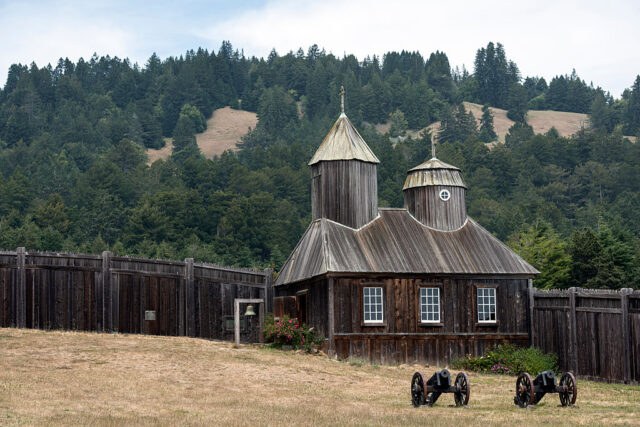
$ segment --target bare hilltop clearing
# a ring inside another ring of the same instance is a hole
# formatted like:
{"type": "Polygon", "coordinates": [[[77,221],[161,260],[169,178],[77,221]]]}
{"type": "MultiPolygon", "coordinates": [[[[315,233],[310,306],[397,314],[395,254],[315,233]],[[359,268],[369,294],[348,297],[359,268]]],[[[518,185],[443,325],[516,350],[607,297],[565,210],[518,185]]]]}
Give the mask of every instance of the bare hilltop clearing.
{"type": "MultiPolygon", "coordinates": [[[[208,158],[212,158],[216,155],[220,155],[227,150],[237,150],[237,143],[240,142],[241,138],[248,133],[249,128],[255,128],[257,124],[258,120],[256,113],[224,107],[214,111],[212,115],[207,121],[207,129],[202,133],[196,135],[196,141],[203,155],[208,158]]],[[[171,155],[172,149],[171,138],[165,138],[165,146],[159,150],[151,149],[146,150],[149,158],[149,163],[159,159],[166,159],[171,155]]]]}
{"type": "Polygon", "coordinates": [[[471,389],[469,408],[453,408],[453,394],[443,394],[434,407],[413,408],[410,402],[410,379],[415,370],[419,370],[430,377],[438,368],[412,365],[378,366],[355,360],[340,362],[323,356],[280,351],[248,345],[235,348],[231,343],[190,338],[9,329],[0,329],[0,425],[253,425],[506,425],[516,421],[527,425],[552,424],[635,424],[640,417],[640,387],[597,383],[578,380],[578,407],[560,408],[557,395],[547,395],[534,410],[519,409],[513,403],[515,377],[469,373],[471,389]]]}
{"type": "MultiPolygon", "coordinates": [[[[533,129],[535,133],[545,133],[554,127],[562,137],[566,137],[574,134],[584,127],[588,126],[588,115],[579,113],[565,112],[546,110],[529,110],[527,113],[527,122],[533,129]]],[[[498,137],[498,142],[504,143],[506,135],[515,122],[511,120],[507,117],[507,111],[502,109],[489,107],[494,117],[494,129],[498,137]]],[[[482,117],[482,105],[468,102],[463,102],[466,110],[471,111],[479,126],[481,115],[482,117]]],[[[429,130],[434,134],[439,130],[440,122],[438,121],[420,130],[408,131],[407,134],[415,138],[419,136],[422,131],[429,130]]],[[[388,132],[390,127],[389,123],[375,125],[377,131],[381,133],[388,132]]],[[[634,141],[634,137],[629,138],[634,141]]]]}

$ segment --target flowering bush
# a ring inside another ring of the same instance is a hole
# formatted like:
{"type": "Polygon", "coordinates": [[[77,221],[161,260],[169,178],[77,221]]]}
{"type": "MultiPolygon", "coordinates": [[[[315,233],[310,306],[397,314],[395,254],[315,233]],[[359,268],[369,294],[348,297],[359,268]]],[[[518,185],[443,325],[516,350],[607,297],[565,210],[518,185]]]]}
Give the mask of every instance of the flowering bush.
{"type": "Polygon", "coordinates": [[[522,372],[528,372],[534,376],[546,370],[552,370],[557,371],[557,356],[554,354],[545,354],[540,350],[533,347],[525,348],[516,347],[515,345],[505,343],[487,351],[483,357],[475,357],[467,356],[461,359],[457,359],[452,362],[453,368],[484,372],[512,375],[517,375],[522,372]]]}
{"type": "Polygon", "coordinates": [[[288,316],[275,320],[272,314],[265,317],[264,336],[266,341],[273,343],[273,347],[281,347],[285,345],[291,346],[295,349],[303,348],[308,351],[318,347],[325,339],[313,329],[304,324],[300,324],[297,318],[290,319],[288,316]]]}

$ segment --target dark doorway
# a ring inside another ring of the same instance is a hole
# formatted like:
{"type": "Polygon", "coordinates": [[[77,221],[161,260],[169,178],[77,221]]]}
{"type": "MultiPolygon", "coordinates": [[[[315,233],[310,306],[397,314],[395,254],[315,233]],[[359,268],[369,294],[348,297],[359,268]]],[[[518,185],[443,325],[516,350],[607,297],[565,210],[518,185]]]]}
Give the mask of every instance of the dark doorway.
{"type": "Polygon", "coordinates": [[[308,290],[297,292],[296,296],[298,315],[298,321],[302,324],[308,324],[308,290]]]}

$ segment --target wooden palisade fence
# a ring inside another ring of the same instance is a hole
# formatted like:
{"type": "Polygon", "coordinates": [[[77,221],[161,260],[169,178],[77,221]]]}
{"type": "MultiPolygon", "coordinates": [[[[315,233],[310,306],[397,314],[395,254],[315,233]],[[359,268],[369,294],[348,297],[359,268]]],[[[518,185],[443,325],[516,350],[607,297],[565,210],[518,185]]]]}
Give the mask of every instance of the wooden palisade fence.
{"type": "Polygon", "coordinates": [[[640,292],[631,289],[611,290],[594,290],[578,288],[545,291],[532,288],[531,296],[532,316],[531,343],[544,351],[558,354],[559,367],[563,371],[569,370],[582,377],[588,379],[634,383],[640,382],[640,292]]]}
{"type": "MultiPolygon", "coordinates": [[[[222,339],[233,339],[233,306],[235,298],[260,298],[266,301],[266,311],[273,311],[272,269],[260,271],[195,263],[192,258],[182,262],[122,257],[104,251],[102,255],[86,255],[28,252],[19,247],[15,252],[0,252],[0,327],[15,327],[151,334],[222,339]]],[[[246,337],[254,341],[258,337],[246,337]]]]}

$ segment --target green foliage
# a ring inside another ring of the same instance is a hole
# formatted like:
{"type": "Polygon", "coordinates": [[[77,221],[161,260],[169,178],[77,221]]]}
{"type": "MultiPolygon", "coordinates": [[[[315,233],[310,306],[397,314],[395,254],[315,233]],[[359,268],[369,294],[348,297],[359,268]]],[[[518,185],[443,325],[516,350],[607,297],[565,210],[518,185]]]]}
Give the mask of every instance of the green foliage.
{"type": "Polygon", "coordinates": [[[528,372],[534,377],[539,373],[548,370],[552,370],[558,373],[557,359],[557,355],[553,354],[546,354],[534,347],[517,347],[511,344],[505,343],[487,351],[484,356],[478,357],[467,356],[464,358],[452,360],[452,367],[455,369],[466,370],[486,373],[490,373],[510,375],[518,375],[523,372],[528,372]]]}
{"type": "Polygon", "coordinates": [[[516,122],[525,122],[526,120],[527,107],[528,99],[526,89],[521,85],[517,83],[512,85],[509,91],[508,109],[507,116],[510,119],[516,122]]]}
{"type": "Polygon", "coordinates": [[[270,343],[277,348],[282,348],[282,346],[290,346],[294,349],[303,349],[309,352],[319,348],[325,340],[314,328],[310,328],[304,324],[300,324],[297,318],[292,319],[285,315],[280,319],[275,319],[272,313],[268,313],[265,317],[264,330],[264,335],[266,342],[270,343]]]}
{"type": "Polygon", "coordinates": [[[567,287],[569,280],[569,268],[571,264],[571,258],[567,252],[565,242],[560,239],[553,230],[551,226],[545,222],[539,222],[520,233],[514,234],[507,244],[528,262],[541,272],[534,280],[534,286],[540,289],[563,288],[567,287]]]}
{"type": "Polygon", "coordinates": [[[339,87],[346,87],[345,110],[381,162],[378,166],[379,206],[402,207],[402,188],[407,170],[431,157],[431,134],[392,143],[367,124],[386,122],[392,113],[402,111],[405,121],[397,120],[393,132],[421,129],[442,119],[437,157],[461,168],[468,186],[467,203],[469,214],[503,241],[512,237],[524,255],[542,270],[540,286],[638,286],[640,234],[640,179],[640,147],[621,136],[637,133],[638,78],[618,101],[600,88],[590,88],[575,74],[555,77],[550,84],[538,77],[519,78],[517,66],[508,60],[502,45],[490,44],[479,51],[475,72],[451,68],[445,52],[435,52],[425,59],[417,52],[401,51],[359,60],[352,55],[336,57],[316,46],[266,58],[247,58],[225,40],[216,53],[201,49],[162,60],[153,54],[142,69],[116,57],[93,57],[75,63],[62,59],[53,67],[12,65],[0,97],[0,243],[1,247],[93,252],[109,249],[115,253],[153,257],[187,258],[245,267],[280,267],[310,222],[310,176],[307,163],[340,113],[339,87]],[[537,136],[526,123],[516,123],[506,137],[506,144],[488,149],[483,142],[495,139],[487,107],[479,128],[461,100],[508,108],[510,89],[514,84],[526,94],[526,108],[590,111],[592,128],[565,139],[553,131],[537,136]],[[216,107],[239,107],[259,113],[259,125],[242,138],[241,150],[204,160],[194,139],[216,107]],[[173,138],[173,157],[148,165],[143,149],[163,146],[163,138],[173,138]],[[593,247],[572,242],[573,231],[587,229],[593,231],[593,247]],[[562,246],[571,256],[568,282],[564,282],[562,246]],[[553,232],[541,233],[540,224],[545,222],[553,232]]]}
{"type": "Polygon", "coordinates": [[[482,116],[480,122],[480,127],[479,131],[478,140],[482,142],[489,142],[493,141],[497,139],[497,135],[494,129],[494,118],[492,113],[487,104],[482,107],[482,116]]]}
{"type": "Polygon", "coordinates": [[[389,117],[390,124],[390,128],[389,132],[392,137],[403,136],[407,129],[408,123],[403,112],[398,109],[390,114],[389,117]]]}
{"type": "Polygon", "coordinates": [[[477,124],[471,112],[467,112],[463,104],[459,103],[453,111],[449,111],[445,112],[441,122],[440,131],[438,135],[438,140],[441,142],[455,142],[453,141],[463,142],[468,140],[477,138],[477,124]]]}

